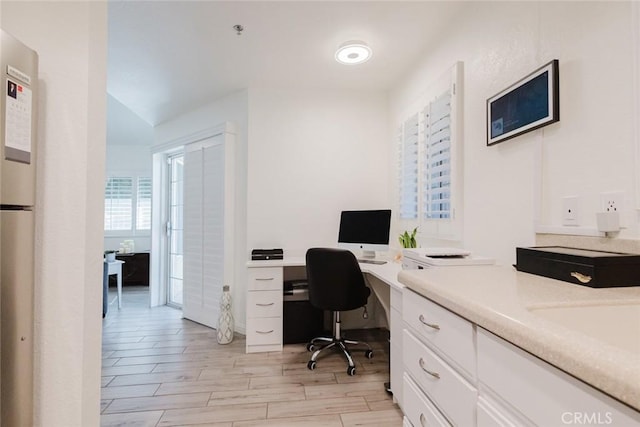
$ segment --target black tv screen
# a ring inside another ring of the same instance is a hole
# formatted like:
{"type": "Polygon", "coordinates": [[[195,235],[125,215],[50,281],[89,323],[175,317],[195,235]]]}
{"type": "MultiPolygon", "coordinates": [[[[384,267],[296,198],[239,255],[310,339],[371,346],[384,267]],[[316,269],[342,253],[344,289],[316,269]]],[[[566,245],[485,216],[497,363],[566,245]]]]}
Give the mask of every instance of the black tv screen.
{"type": "Polygon", "coordinates": [[[558,60],[554,60],[487,100],[487,145],[492,145],[546,125],[559,121],[558,70],[558,60]]]}

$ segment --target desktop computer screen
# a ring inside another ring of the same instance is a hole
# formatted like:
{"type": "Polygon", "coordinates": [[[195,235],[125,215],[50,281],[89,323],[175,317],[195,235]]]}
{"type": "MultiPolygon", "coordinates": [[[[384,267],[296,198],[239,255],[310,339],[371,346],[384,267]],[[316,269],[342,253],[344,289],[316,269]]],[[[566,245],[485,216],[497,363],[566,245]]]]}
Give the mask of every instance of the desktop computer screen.
{"type": "Polygon", "coordinates": [[[375,251],[387,251],[389,248],[389,240],[391,216],[391,210],[360,210],[356,211],[342,211],[341,215],[338,240],[338,246],[342,248],[353,250],[358,249],[362,250],[364,258],[371,258],[375,257],[375,251]]]}

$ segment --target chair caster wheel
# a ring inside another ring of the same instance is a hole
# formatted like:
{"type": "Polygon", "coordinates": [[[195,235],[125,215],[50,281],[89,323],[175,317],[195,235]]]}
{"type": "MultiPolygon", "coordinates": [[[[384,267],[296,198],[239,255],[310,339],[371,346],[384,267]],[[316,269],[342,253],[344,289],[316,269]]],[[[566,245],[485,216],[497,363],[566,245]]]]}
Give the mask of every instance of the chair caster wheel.
{"type": "Polygon", "coordinates": [[[350,376],[354,376],[356,372],[356,371],[355,367],[351,367],[351,366],[347,368],[347,374],[350,376]]]}
{"type": "Polygon", "coordinates": [[[310,370],[314,370],[316,366],[316,362],[314,361],[309,361],[307,365],[307,368],[310,370]]]}
{"type": "Polygon", "coordinates": [[[364,354],[367,359],[372,359],[373,357],[373,351],[371,350],[366,350],[364,354]]]}
{"type": "Polygon", "coordinates": [[[313,344],[312,343],[308,343],[306,346],[307,351],[312,352],[310,351],[314,351],[315,348],[313,344]]]}

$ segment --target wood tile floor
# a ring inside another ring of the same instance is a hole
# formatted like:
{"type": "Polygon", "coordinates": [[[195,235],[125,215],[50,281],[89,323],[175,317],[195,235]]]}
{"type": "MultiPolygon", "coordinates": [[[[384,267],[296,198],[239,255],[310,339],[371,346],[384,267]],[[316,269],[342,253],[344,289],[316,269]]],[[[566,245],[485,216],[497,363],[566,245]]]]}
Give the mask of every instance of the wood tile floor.
{"type": "MultiPolygon", "coordinates": [[[[388,346],[385,333],[365,331],[365,339],[374,349],[374,359],[367,360],[361,352],[354,352],[358,372],[352,378],[346,374],[346,361],[336,353],[320,359],[314,372],[305,367],[309,356],[304,344],[286,345],[282,353],[245,354],[245,337],[237,336],[229,345],[217,345],[214,330],[181,318],[181,311],[166,306],[149,309],[147,288],[125,287],[121,311],[113,302],[103,323],[103,348],[101,426],[181,426],[190,425],[219,427],[288,426],[321,426],[325,427],[370,426],[402,426],[402,413],[384,390],[383,383],[388,381],[388,346]]],[[[356,340],[364,337],[350,335],[356,340]]]]}

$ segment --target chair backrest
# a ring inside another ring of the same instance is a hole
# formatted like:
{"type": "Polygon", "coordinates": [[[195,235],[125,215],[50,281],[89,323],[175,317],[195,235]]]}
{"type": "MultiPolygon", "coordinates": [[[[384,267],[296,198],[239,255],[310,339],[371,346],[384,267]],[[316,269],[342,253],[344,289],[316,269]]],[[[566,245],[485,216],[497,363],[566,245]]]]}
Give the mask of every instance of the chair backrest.
{"type": "Polygon", "coordinates": [[[309,300],[312,305],[323,310],[346,311],[355,309],[364,306],[367,302],[370,291],[366,284],[359,265],[353,253],[347,250],[331,248],[310,248],[306,254],[306,267],[309,290],[309,300]]]}

